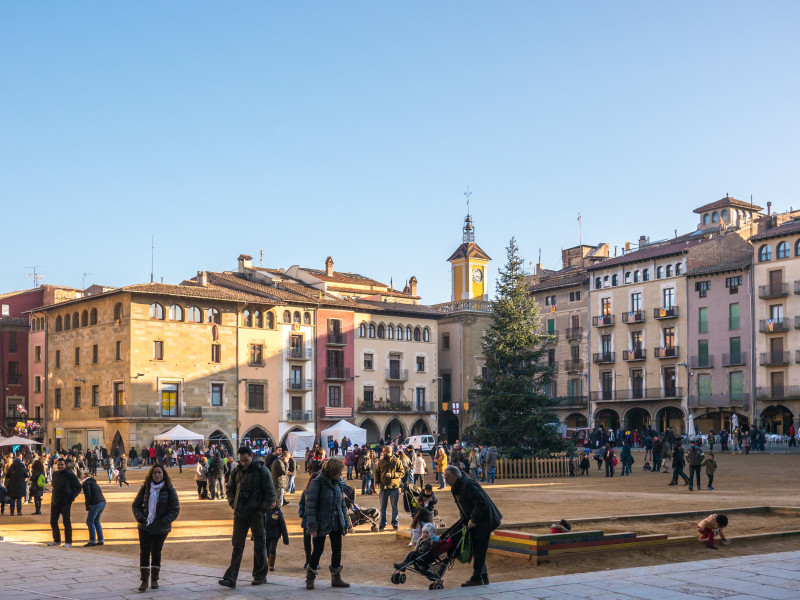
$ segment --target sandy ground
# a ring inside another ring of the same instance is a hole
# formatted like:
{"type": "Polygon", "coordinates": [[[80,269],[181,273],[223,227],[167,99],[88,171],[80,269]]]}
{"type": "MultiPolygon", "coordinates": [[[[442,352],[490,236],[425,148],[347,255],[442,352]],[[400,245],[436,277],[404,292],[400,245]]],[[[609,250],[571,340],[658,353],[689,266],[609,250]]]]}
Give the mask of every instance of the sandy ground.
{"type": "MultiPolygon", "coordinates": [[[[589,477],[501,481],[486,488],[504,515],[504,527],[523,522],[694,510],[720,511],[728,507],[759,506],[800,506],[800,455],[719,455],[715,491],[689,491],[684,485],[668,487],[669,475],[636,470],[631,477],[606,478],[594,469],[589,477]]],[[[488,567],[492,582],[606,569],[697,560],[706,558],[800,549],[800,537],[735,544],[713,552],[702,547],[655,548],[608,553],[590,553],[575,557],[562,557],[536,567],[524,560],[490,556],[488,567]]],[[[198,500],[192,472],[186,468],[181,476],[176,469],[169,469],[180,495],[182,510],[164,549],[164,562],[184,564],[188,572],[193,564],[218,565],[222,575],[230,556],[231,512],[225,501],[198,500]]],[[[409,548],[391,532],[371,533],[366,525],[344,539],[344,574],[357,583],[388,584],[393,562],[401,559],[409,548]]],[[[108,484],[104,472],[98,478],[109,505],[103,516],[106,544],[103,548],[74,548],[81,560],[106,553],[136,556],[139,542],[129,506],[146,471],[128,470],[129,488],[108,484]]],[[[12,541],[36,543],[50,541],[48,496],[41,516],[32,516],[33,505],[23,505],[23,517],[0,516],[0,534],[12,541]]],[[[299,494],[287,497],[291,504],[284,508],[290,532],[290,546],[278,545],[277,574],[302,576],[303,553],[297,509],[299,494]]],[[[695,519],[670,519],[660,522],[645,520],[633,527],[630,521],[609,522],[598,528],[603,530],[694,535],[695,519]]],[[[800,529],[798,518],[732,515],[728,533],[732,536],[766,530],[800,529]]],[[[82,495],[72,509],[76,547],[88,539],[82,495]]],[[[448,491],[438,492],[440,512],[447,523],[454,523],[458,514],[448,491]]],[[[445,578],[449,588],[469,578],[471,567],[457,563],[445,578]]],[[[426,589],[428,581],[409,576],[405,587],[426,589]]],[[[252,554],[246,554],[241,577],[246,578],[252,565],[252,554]]],[[[364,506],[378,506],[378,496],[358,498],[364,506]]],[[[411,518],[404,513],[400,504],[400,528],[407,528],[411,518]]],[[[297,489],[304,487],[306,478],[301,474],[297,489]]]]}

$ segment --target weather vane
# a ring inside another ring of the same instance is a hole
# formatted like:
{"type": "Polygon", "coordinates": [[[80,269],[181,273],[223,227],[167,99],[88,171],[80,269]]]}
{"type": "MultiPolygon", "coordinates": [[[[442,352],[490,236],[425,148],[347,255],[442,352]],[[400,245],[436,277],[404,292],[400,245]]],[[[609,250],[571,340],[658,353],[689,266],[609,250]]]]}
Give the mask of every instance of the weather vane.
{"type": "Polygon", "coordinates": [[[473,193],[469,190],[469,186],[468,185],[466,192],[464,192],[464,196],[466,197],[467,206],[467,210],[468,216],[470,213],[470,206],[469,208],[470,202],[470,198],[472,194],[473,193]]]}

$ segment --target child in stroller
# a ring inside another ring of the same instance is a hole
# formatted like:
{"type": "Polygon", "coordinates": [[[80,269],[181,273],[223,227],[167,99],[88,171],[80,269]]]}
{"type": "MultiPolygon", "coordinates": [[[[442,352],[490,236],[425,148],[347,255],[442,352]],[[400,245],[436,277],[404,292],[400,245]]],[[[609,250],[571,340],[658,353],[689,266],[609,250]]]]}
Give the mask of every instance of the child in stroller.
{"type": "Polygon", "coordinates": [[[391,578],[393,584],[403,584],[406,580],[406,571],[418,573],[430,581],[429,589],[443,589],[443,575],[453,564],[459,552],[459,544],[462,533],[462,522],[442,534],[440,538],[436,538],[436,527],[430,522],[423,527],[422,537],[415,550],[407,554],[403,562],[394,564],[395,570],[391,578]]]}
{"type": "Polygon", "coordinates": [[[371,523],[371,530],[373,533],[378,531],[378,521],[379,513],[376,508],[366,507],[360,507],[355,501],[355,489],[347,484],[342,480],[339,481],[341,488],[342,486],[343,493],[350,517],[352,526],[354,527],[368,523],[371,523]]]}
{"type": "Polygon", "coordinates": [[[426,523],[422,528],[421,538],[417,544],[415,549],[408,553],[403,562],[394,564],[394,568],[399,571],[405,571],[406,566],[412,563],[420,570],[428,570],[428,568],[435,559],[434,550],[436,544],[440,540],[436,533],[436,527],[431,523],[426,523]]]}

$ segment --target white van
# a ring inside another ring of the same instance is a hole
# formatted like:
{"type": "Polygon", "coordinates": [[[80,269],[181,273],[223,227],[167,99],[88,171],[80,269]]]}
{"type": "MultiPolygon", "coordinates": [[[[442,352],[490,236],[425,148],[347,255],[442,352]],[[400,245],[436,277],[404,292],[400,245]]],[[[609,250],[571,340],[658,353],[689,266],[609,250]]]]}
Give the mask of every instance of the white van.
{"type": "Polygon", "coordinates": [[[403,442],[403,446],[410,446],[417,450],[424,452],[428,452],[432,451],[436,444],[434,437],[428,434],[423,434],[409,437],[403,442]]]}

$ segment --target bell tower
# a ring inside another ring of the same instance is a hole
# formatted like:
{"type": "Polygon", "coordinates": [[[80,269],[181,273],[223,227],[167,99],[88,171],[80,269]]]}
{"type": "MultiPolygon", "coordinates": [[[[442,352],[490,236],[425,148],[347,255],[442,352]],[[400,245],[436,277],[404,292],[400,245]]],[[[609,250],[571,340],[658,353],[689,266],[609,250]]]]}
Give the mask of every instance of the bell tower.
{"type": "Polygon", "coordinates": [[[487,271],[488,262],[492,259],[475,243],[475,234],[473,222],[471,215],[467,213],[463,228],[462,243],[451,256],[448,260],[451,264],[451,287],[452,301],[475,300],[488,300],[487,271]]]}

